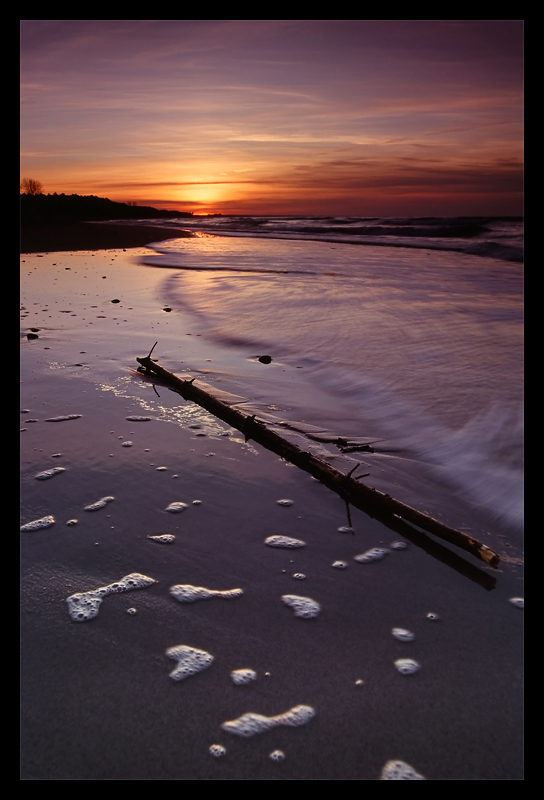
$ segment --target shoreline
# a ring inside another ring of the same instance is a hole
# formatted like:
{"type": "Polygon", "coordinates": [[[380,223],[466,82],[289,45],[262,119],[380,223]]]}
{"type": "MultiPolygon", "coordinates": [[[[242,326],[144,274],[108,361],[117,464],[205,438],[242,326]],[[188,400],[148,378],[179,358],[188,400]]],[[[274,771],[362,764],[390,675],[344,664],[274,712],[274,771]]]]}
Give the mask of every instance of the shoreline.
{"type": "Polygon", "coordinates": [[[151,243],[169,238],[190,238],[193,234],[179,228],[168,227],[168,221],[165,219],[165,228],[142,224],[123,225],[112,222],[81,222],[70,224],[57,224],[37,226],[23,226],[21,230],[20,255],[42,252],[57,252],[114,249],[126,249],[144,246],[151,243]]]}
{"type": "MultiPolygon", "coordinates": [[[[523,780],[521,663],[523,612],[508,601],[522,592],[520,578],[508,563],[502,564],[491,592],[412,543],[402,552],[390,548],[399,534],[352,508],[353,532],[339,532],[347,523],[343,501],[318,482],[237,433],[199,407],[141,378],[135,361],[159,338],[156,356],[180,376],[188,368],[221,387],[221,381],[207,374],[210,359],[221,365],[222,349],[194,333],[190,318],[178,310],[164,313],[165,271],[136,264],[141,251],[59,252],[22,257],[21,384],[21,525],[50,514],[56,521],[49,529],[21,533],[22,605],[22,740],[22,780],[378,780],[385,762],[400,758],[429,780],[523,780]],[[95,620],[74,623],[67,614],[66,597],[110,584],[136,571],[158,581],[144,590],[107,596],[95,620]],[[281,726],[245,739],[224,731],[223,723],[250,712],[276,717],[301,704],[313,707],[316,716],[300,727],[281,726]],[[183,644],[213,655],[211,667],[178,683],[168,677],[174,666],[165,651],[183,644]],[[192,585],[217,590],[243,589],[241,597],[180,603],[169,593],[172,585],[192,585]],[[311,598],[322,607],[316,619],[297,619],[281,597],[293,594],[311,598]],[[374,564],[358,564],[353,557],[374,546],[392,549],[386,558],[374,564]],[[265,538],[279,534],[306,542],[300,550],[266,547],[265,538]],[[414,658],[421,666],[419,673],[404,677],[393,665],[398,658],[414,658]],[[258,680],[243,687],[232,684],[231,671],[251,668],[258,680]],[[396,641],[390,630],[399,626],[415,633],[414,642],[396,641]],[[102,509],[88,514],[84,506],[108,495],[115,499],[102,509]],[[36,480],[37,473],[56,467],[66,469],[49,480],[36,480]],[[177,537],[171,546],[147,538],[169,532],[177,537]],[[180,515],[165,511],[173,500],[188,504],[180,515]],[[227,747],[224,759],[209,755],[213,743],[227,747]],[[281,764],[268,757],[277,748],[286,754],[281,764]],[[62,422],[47,422],[60,415],[82,415],[62,422]],[[38,339],[27,340],[29,328],[38,328],[38,339]],[[336,559],[346,563],[346,569],[331,568],[336,559]]],[[[152,228],[154,242],[165,230],[152,228]]]]}

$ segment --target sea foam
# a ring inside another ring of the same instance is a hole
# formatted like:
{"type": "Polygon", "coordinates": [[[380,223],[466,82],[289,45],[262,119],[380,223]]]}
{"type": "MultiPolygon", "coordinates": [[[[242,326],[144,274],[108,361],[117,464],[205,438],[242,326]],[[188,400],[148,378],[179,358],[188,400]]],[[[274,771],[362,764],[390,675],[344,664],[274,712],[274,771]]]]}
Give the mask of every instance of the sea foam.
{"type": "Polygon", "coordinates": [[[145,588],[155,583],[155,580],[139,573],[131,573],[118,581],[108,585],[83,593],[77,593],[70,596],[66,600],[70,617],[75,621],[87,621],[97,616],[104,597],[110,594],[145,588]]]}
{"type": "Polygon", "coordinates": [[[225,722],[221,726],[223,730],[236,735],[244,737],[249,737],[272,729],[279,726],[297,727],[305,724],[311,720],[315,715],[315,711],[312,707],[304,705],[299,705],[292,708],[288,711],[280,715],[269,717],[259,714],[250,712],[234,720],[225,722]]]}

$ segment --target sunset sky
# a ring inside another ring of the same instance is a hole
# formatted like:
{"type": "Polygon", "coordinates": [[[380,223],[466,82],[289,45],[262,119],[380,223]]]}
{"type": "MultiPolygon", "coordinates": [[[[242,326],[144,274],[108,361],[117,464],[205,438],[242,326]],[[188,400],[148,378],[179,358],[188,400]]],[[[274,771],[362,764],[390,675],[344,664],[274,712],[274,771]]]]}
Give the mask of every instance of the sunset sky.
{"type": "Polygon", "coordinates": [[[523,21],[433,20],[21,20],[21,176],[41,180],[45,192],[92,194],[117,200],[202,213],[353,215],[518,215],[522,213],[523,103],[523,21]]]}

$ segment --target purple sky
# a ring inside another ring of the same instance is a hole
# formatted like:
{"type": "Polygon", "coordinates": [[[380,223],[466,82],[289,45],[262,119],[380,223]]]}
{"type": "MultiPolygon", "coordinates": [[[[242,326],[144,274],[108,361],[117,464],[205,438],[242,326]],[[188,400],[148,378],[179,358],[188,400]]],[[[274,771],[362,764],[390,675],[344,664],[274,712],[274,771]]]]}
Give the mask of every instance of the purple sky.
{"type": "Polygon", "coordinates": [[[41,180],[45,191],[87,194],[201,213],[393,215],[522,214],[523,80],[523,20],[21,20],[21,176],[41,180]]]}

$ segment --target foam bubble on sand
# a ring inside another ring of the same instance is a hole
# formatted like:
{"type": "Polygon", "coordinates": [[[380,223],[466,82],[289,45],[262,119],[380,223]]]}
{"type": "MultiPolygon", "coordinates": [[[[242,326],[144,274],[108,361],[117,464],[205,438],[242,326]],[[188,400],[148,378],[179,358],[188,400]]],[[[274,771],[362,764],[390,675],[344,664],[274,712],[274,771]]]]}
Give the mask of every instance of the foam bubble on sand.
{"type": "Polygon", "coordinates": [[[306,543],[301,540],[285,536],[279,535],[274,535],[265,539],[265,544],[271,547],[284,548],[298,548],[305,547],[306,543]]]}
{"type": "Polygon", "coordinates": [[[139,573],[132,573],[125,576],[120,580],[108,585],[83,593],[76,593],[67,598],[68,609],[70,617],[75,621],[87,621],[96,617],[104,597],[110,594],[145,588],[155,583],[155,580],[139,573]]]}
{"type": "Polygon", "coordinates": [[[520,597],[513,597],[509,599],[509,601],[512,605],[518,608],[523,609],[524,607],[524,598],[520,597]]]}
{"type": "Polygon", "coordinates": [[[175,536],[172,534],[164,534],[160,535],[151,535],[146,537],[153,541],[164,544],[172,544],[175,540],[175,536]]]}
{"type": "Polygon", "coordinates": [[[177,661],[178,663],[174,670],[170,673],[170,677],[176,681],[181,681],[206,669],[211,665],[214,659],[212,655],[205,651],[190,647],[190,646],[181,645],[170,648],[166,650],[166,655],[170,658],[177,661]]]}
{"type": "Polygon", "coordinates": [[[433,612],[428,612],[426,616],[427,619],[431,621],[436,621],[440,619],[439,615],[437,613],[433,612]]]}
{"type": "Polygon", "coordinates": [[[67,526],[71,527],[76,525],[77,523],[78,525],[78,520],[76,519],[71,519],[66,522],[66,523],[67,526]]]}
{"type": "Polygon", "coordinates": [[[295,727],[303,725],[310,721],[315,715],[315,711],[311,706],[299,705],[292,708],[288,711],[280,715],[269,717],[263,715],[250,712],[234,720],[228,721],[222,724],[222,729],[228,732],[244,737],[250,737],[256,734],[267,731],[278,726],[286,726],[295,727]]]}
{"type": "Polygon", "coordinates": [[[134,415],[136,416],[128,416],[125,418],[127,421],[142,422],[147,421],[151,421],[151,417],[144,416],[140,416],[134,415]]]}
{"type": "Polygon", "coordinates": [[[294,595],[283,595],[281,599],[288,607],[292,608],[296,617],[308,619],[317,617],[321,610],[320,604],[310,598],[294,595]]]}
{"type": "Polygon", "coordinates": [[[235,685],[245,685],[257,679],[257,674],[254,670],[250,669],[239,669],[231,672],[231,679],[235,685]]]}
{"type": "Polygon", "coordinates": [[[133,442],[131,441],[126,441],[122,443],[122,447],[131,447],[133,446],[133,442]]]}
{"type": "Polygon", "coordinates": [[[415,673],[419,671],[420,667],[419,663],[414,660],[410,659],[399,659],[394,662],[396,668],[401,674],[406,675],[410,675],[415,673]]]}
{"type": "Polygon", "coordinates": [[[98,510],[103,508],[110,502],[114,501],[114,496],[108,496],[101,498],[93,504],[88,505],[84,507],[84,510],[89,511],[93,511],[98,510]]]}
{"type": "Polygon", "coordinates": [[[277,503],[278,505],[286,507],[293,505],[293,501],[289,499],[281,499],[277,501],[277,503]]]}
{"type": "Polygon", "coordinates": [[[175,585],[170,588],[170,594],[180,602],[193,602],[214,597],[220,597],[225,599],[229,599],[241,596],[244,590],[238,588],[231,590],[211,590],[204,587],[199,587],[191,585],[175,585]]]}
{"type": "Polygon", "coordinates": [[[380,780],[426,780],[423,776],[416,771],[412,766],[400,760],[389,760],[384,766],[382,770],[380,780]]]}
{"type": "Polygon", "coordinates": [[[212,744],[209,749],[209,753],[214,757],[218,758],[224,756],[227,752],[225,747],[219,744],[212,744]]]}
{"type": "Polygon", "coordinates": [[[285,758],[285,754],[283,751],[279,750],[273,750],[269,755],[269,757],[272,761],[277,762],[283,761],[285,758]]]}
{"type": "Polygon", "coordinates": [[[65,471],[65,468],[61,467],[56,467],[39,473],[34,476],[36,480],[46,480],[52,477],[57,474],[59,474],[65,471]]]}
{"type": "Polygon", "coordinates": [[[186,503],[180,502],[171,502],[165,510],[171,513],[180,513],[188,507],[186,503]]]}
{"type": "Polygon", "coordinates": [[[305,574],[301,573],[296,573],[292,575],[294,576],[292,577],[298,580],[305,580],[306,578],[305,574]]]}
{"type": "Polygon", "coordinates": [[[409,642],[413,641],[415,637],[413,633],[408,630],[396,627],[391,630],[391,634],[398,640],[404,642],[409,642]]]}
{"type": "Polygon", "coordinates": [[[384,548],[375,547],[377,548],[372,548],[365,552],[365,553],[354,556],[354,560],[360,563],[369,563],[381,560],[388,555],[389,551],[384,548]]]}
{"type": "Polygon", "coordinates": [[[339,533],[354,533],[354,531],[353,527],[347,526],[342,526],[337,529],[339,533]]]}
{"type": "Polygon", "coordinates": [[[333,562],[331,566],[334,568],[339,569],[346,569],[348,565],[346,562],[338,560],[338,561],[333,562]]]}
{"type": "Polygon", "coordinates": [[[406,542],[402,541],[394,541],[390,546],[391,549],[396,550],[404,550],[408,548],[408,544],[406,542]]]}
{"type": "Polygon", "coordinates": [[[83,416],[80,414],[70,414],[68,415],[58,416],[46,419],[46,421],[51,422],[57,422],[71,420],[80,418],[83,416]]]}
{"type": "Polygon", "coordinates": [[[28,523],[20,527],[20,531],[24,532],[28,532],[48,528],[54,524],[54,520],[53,516],[49,515],[34,521],[28,523]]]}

